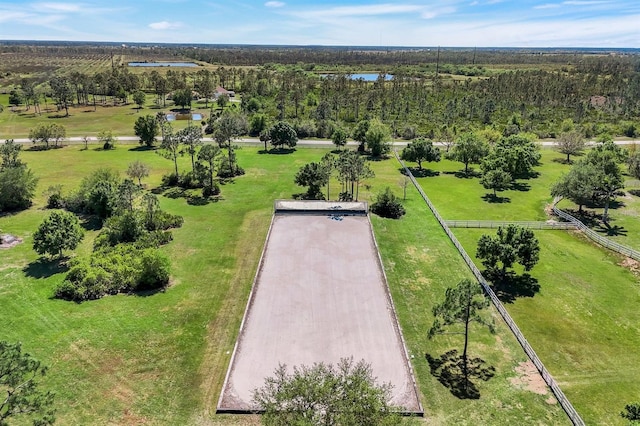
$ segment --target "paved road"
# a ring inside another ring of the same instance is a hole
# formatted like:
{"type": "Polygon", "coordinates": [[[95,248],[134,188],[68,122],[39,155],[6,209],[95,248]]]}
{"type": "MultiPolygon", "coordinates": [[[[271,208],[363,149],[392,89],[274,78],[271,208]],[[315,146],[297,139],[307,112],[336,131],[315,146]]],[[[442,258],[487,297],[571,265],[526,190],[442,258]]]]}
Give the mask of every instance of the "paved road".
{"type": "MultiPolygon", "coordinates": [[[[302,146],[317,147],[324,147],[333,146],[332,141],[327,139],[306,139],[298,141],[298,145],[302,146]]],[[[234,143],[250,145],[257,145],[262,146],[264,143],[257,138],[241,138],[234,141],[234,143]]],[[[119,143],[130,144],[135,144],[139,142],[139,138],[135,136],[118,136],[117,138],[119,143]]],[[[69,137],[63,141],[67,144],[84,144],[83,137],[69,137]]],[[[640,140],[618,140],[614,143],[621,145],[640,144],[640,140]]],[[[404,147],[411,141],[400,140],[396,140],[391,142],[394,147],[404,147]]],[[[540,146],[553,146],[557,143],[554,141],[539,141],[540,146]]],[[[18,143],[32,143],[29,139],[18,138],[13,140],[18,143]]],[[[348,141],[347,146],[356,146],[360,143],[353,141],[348,141]]],[[[202,139],[205,142],[214,142],[214,138],[206,137],[202,139]]],[[[97,138],[93,137],[89,137],[89,143],[97,143],[97,138]]],[[[437,146],[445,146],[444,142],[433,142],[437,146]]],[[[595,144],[595,141],[589,141],[588,144],[595,144]]],[[[157,138],[159,142],[161,139],[157,138]]]]}

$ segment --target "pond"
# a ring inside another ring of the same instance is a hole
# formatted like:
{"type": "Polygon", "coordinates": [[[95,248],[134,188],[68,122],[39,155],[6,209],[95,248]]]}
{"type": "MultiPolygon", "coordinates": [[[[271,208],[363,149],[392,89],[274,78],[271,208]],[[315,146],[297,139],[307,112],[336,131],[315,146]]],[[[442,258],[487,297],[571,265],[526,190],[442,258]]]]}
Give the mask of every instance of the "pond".
{"type": "Polygon", "coordinates": [[[192,62],[129,62],[127,66],[134,67],[197,67],[198,65],[192,62]]]}
{"type": "MultiPolygon", "coordinates": [[[[371,82],[377,80],[379,75],[378,73],[357,73],[355,74],[350,74],[350,79],[352,80],[356,80],[361,79],[365,81],[371,82]]],[[[392,74],[386,74],[385,76],[385,80],[390,81],[388,80],[392,80],[393,76],[392,74]]],[[[335,74],[320,74],[321,77],[326,77],[334,75],[335,74]]]]}
{"type": "Polygon", "coordinates": [[[196,121],[202,120],[203,116],[199,113],[167,113],[166,116],[167,121],[184,120],[188,120],[190,119],[196,121]]]}

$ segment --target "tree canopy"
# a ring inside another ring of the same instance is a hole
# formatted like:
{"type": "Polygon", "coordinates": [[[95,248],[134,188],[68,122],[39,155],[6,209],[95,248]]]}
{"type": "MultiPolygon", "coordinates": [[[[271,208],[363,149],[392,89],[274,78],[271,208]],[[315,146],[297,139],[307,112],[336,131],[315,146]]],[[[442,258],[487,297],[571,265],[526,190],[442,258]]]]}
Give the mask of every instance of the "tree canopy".
{"type": "Polygon", "coordinates": [[[441,158],[440,149],[433,146],[433,142],[431,140],[427,140],[423,138],[419,138],[414,140],[410,143],[401,151],[401,160],[416,162],[419,170],[422,170],[422,162],[439,162],[441,158]]]}
{"type": "Polygon", "coordinates": [[[12,343],[5,341],[0,341],[0,395],[0,426],[7,426],[9,419],[25,416],[31,419],[34,425],[39,426],[52,425],[55,421],[53,405],[54,395],[49,391],[44,391],[39,388],[38,378],[46,375],[48,368],[28,353],[23,351],[21,343],[12,343]]]}
{"type": "Polygon", "coordinates": [[[279,121],[270,129],[269,134],[271,143],[274,147],[278,148],[282,146],[286,146],[292,148],[296,146],[298,140],[297,135],[293,127],[288,123],[283,121],[279,121]]]}
{"type": "Polygon", "coordinates": [[[275,369],[274,376],[266,378],[264,386],[253,391],[253,400],[256,405],[264,410],[262,420],[265,425],[368,425],[372,426],[395,425],[403,422],[402,418],[395,414],[396,409],[389,404],[391,385],[377,383],[369,364],[362,361],[354,363],[352,359],[343,359],[335,366],[330,364],[316,363],[311,366],[294,367],[290,374],[284,364],[275,369]]]}
{"type": "Polygon", "coordinates": [[[330,175],[328,168],[321,163],[312,162],[302,166],[295,176],[295,184],[308,187],[305,197],[307,199],[324,199],[321,188],[328,183],[330,175]]]}
{"type": "Polygon", "coordinates": [[[561,133],[557,141],[556,146],[557,151],[561,153],[566,155],[566,162],[569,163],[571,162],[570,155],[577,155],[581,154],[584,150],[586,146],[586,142],[584,137],[582,133],[576,130],[572,130],[561,133]]]}
{"type": "Polygon", "coordinates": [[[469,164],[476,163],[480,163],[483,158],[488,154],[489,148],[484,139],[478,134],[470,132],[459,135],[451,151],[447,157],[451,159],[463,163],[465,167],[465,174],[467,174],[469,164]]]}
{"type": "Polygon", "coordinates": [[[33,248],[40,255],[47,254],[54,256],[62,257],[63,250],[74,250],[78,245],[84,236],[84,232],[76,216],[70,212],[62,211],[53,211],[40,225],[34,234],[33,239],[33,248]]]}
{"type": "Polygon", "coordinates": [[[493,322],[487,320],[480,315],[479,311],[489,306],[489,301],[484,296],[483,291],[479,283],[468,279],[463,279],[455,287],[447,288],[444,301],[434,306],[432,311],[435,318],[433,324],[428,333],[429,340],[437,334],[443,334],[447,328],[461,325],[463,329],[464,339],[462,358],[462,367],[464,378],[464,394],[468,393],[469,387],[468,344],[469,340],[470,324],[475,322],[485,326],[493,333],[494,329],[493,322]]]}
{"type": "Polygon", "coordinates": [[[134,129],[135,135],[139,137],[141,146],[143,144],[151,148],[155,143],[155,138],[158,134],[159,128],[159,123],[155,116],[149,115],[138,117],[134,125],[134,129]]]}
{"type": "Polygon", "coordinates": [[[506,277],[508,269],[513,267],[514,263],[519,263],[523,267],[525,271],[530,271],[539,260],[539,243],[532,230],[516,225],[511,224],[506,227],[499,227],[495,236],[485,234],[481,236],[478,242],[476,256],[493,276],[503,279],[506,277]]]}

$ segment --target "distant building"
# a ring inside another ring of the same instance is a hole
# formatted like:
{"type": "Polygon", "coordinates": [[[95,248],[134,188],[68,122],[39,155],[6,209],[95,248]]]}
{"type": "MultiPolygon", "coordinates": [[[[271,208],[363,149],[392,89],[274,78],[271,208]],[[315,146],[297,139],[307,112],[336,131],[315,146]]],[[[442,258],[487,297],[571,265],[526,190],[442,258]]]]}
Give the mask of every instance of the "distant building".
{"type": "Polygon", "coordinates": [[[220,86],[218,86],[215,91],[214,95],[214,99],[216,99],[222,95],[226,95],[230,98],[235,97],[235,93],[236,92],[227,90],[220,86]]]}

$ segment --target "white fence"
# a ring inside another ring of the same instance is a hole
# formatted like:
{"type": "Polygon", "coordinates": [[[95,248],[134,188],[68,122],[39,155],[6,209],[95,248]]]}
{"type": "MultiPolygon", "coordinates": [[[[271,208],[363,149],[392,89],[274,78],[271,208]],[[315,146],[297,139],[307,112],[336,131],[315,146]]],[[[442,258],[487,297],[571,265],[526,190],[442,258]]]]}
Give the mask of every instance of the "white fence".
{"type": "Polygon", "coordinates": [[[492,289],[480,272],[450,229],[445,220],[440,215],[402,160],[398,157],[397,152],[394,152],[397,159],[400,163],[416,188],[448,236],[460,253],[467,265],[483,288],[527,355],[538,370],[541,376],[547,384],[573,424],[577,426],[584,426],[584,422],[546,368],[520,330],[492,289]]]}

